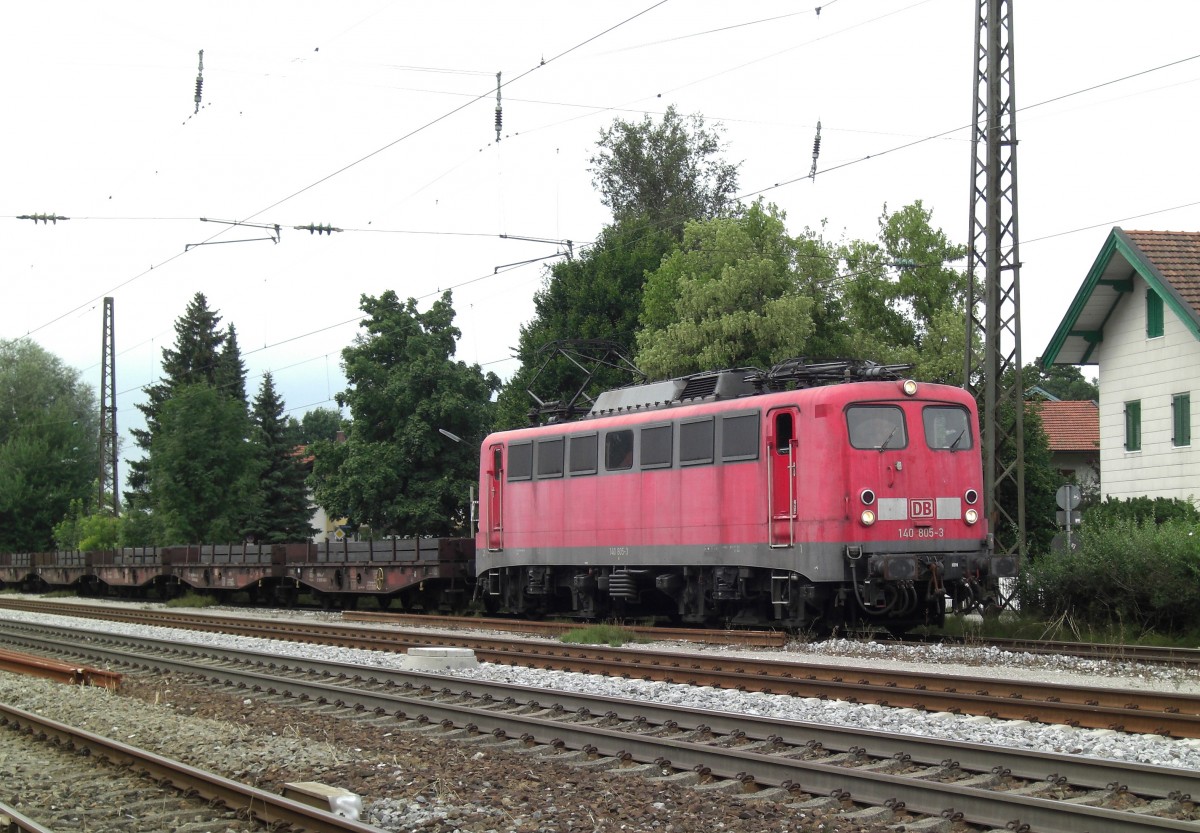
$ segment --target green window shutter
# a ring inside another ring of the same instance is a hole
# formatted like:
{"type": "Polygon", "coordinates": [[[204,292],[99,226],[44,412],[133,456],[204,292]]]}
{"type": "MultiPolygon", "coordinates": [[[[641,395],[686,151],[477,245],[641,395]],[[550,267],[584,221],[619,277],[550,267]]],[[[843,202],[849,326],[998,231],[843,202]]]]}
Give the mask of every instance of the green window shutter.
{"type": "Polygon", "coordinates": [[[1140,401],[1125,402],[1125,451],[1139,451],[1141,447],[1141,417],[1140,401]]]}
{"type": "Polygon", "coordinates": [[[1160,295],[1151,288],[1147,288],[1146,301],[1146,330],[1147,338],[1156,338],[1164,335],[1164,320],[1163,301],[1160,295]]]}
{"type": "Polygon", "coordinates": [[[1175,447],[1190,446],[1190,394],[1176,394],[1172,401],[1173,413],[1173,443],[1175,447]]]}

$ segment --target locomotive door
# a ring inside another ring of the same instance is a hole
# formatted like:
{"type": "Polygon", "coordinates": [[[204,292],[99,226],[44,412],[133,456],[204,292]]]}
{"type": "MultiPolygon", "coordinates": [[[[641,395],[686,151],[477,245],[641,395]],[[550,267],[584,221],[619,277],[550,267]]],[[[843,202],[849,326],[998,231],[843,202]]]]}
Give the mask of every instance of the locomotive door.
{"type": "Polygon", "coordinates": [[[485,526],[487,533],[487,548],[492,551],[503,549],[503,475],[504,471],[503,458],[503,444],[495,444],[490,447],[491,464],[488,470],[487,516],[485,526]]]}
{"type": "Polygon", "coordinates": [[[767,444],[769,543],[771,547],[789,547],[795,542],[795,526],[797,515],[797,493],[796,488],[798,443],[797,439],[798,409],[792,407],[772,410],[768,413],[767,444]]]}

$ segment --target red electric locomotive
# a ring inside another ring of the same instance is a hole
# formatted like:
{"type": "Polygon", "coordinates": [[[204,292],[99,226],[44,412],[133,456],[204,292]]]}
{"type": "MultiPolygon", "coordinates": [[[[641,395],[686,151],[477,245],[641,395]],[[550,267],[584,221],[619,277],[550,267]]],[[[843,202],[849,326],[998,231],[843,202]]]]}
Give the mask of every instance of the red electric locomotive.
{"type": "Polygon", "coordinates": [[[988,602],[997,596],[997,579],[1016,573],[1015,559],[994,556],[982,501],[983,486],[976,406],[971,396],[959,388],[900,379],[895,368],[857,362],[810,365],[796,360],[781,371],[730,370],[623,388],[600,395],[585,419],[492,434],[482,444],[476,567],[478,590],[495,612],[592,618],[664,616],[676,621],[822,628],[868,622],[900,631],[921,623],[942,624],[948,598],[961,607],[988,602]]]}

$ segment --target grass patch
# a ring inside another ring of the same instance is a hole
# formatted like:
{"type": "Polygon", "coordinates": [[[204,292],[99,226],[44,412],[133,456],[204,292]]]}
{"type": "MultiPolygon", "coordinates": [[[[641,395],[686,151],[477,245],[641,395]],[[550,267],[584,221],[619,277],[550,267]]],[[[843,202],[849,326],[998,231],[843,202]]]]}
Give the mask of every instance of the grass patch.
{"type": "Polygon", "coordinates": [[[42,597],[47,599],[60,598],[76,598],[78,595],[76,591],[63,589],[65,590],[58,590],[45,593],[42,597]]]}
{"type": "Polygon", "coordinates": [[[914,633],[942,634],[960,638],[969,643],[973,641],[984,643],[991,638],[1008,639],[1050,640],[1091,644],[1126,645],[1195,648],[1200,642],[1200,633],[1166,634],[1120,624],[1099,625],[1064,616],[1052,620],[1041,616],[1004,614],[998,617],[947,616],[943,629],[923,628],[914,629],[914,633]]]}
{"type": "Polygon", "coordinates": [[[188,592],[181,596],[169,600],[165,603],[168,608],[200,608],[216,606],[220,603],[215,597],[188,592]]]}
{"type": "Polygon", "coordinates": [[[601,624],[572,629],[561,636],[560,641],[572,644],[606,644],[611,647],[619,647],[627,643],[644,643],[650,641],[625,627],[606,624],[601,624]]]}

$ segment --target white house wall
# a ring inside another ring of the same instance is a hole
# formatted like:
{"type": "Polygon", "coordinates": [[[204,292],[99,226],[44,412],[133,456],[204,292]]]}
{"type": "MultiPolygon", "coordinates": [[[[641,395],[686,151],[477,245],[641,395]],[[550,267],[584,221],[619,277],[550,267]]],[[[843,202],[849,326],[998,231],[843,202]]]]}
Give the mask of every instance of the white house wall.
{"type": "Polygon", "coordinates": [[[1200,499],[1200,451],[1196,444],[1195,414],[1200,412],[1200,372],[1200,343],[1164,304],[1164,336],[1153,339],[1146,339],[1146,282],[1134,275],[1134,291],[1124,296],[1106,325],[1096,356],[1104,376],[1099,410],[1101,481],[1104,495],[1122,499],[1138,496],[1178,498],[1192,500],[1200,499]],[[1174,447],[1172,397],[1183,392],[1192,394],[1192,446],[1174,447]],[[1141,451],[1125,452],[1125,402],[1135,400],[1141,401],[1141,451]]]}

